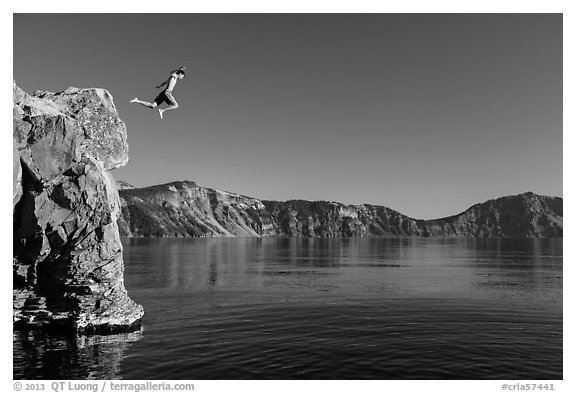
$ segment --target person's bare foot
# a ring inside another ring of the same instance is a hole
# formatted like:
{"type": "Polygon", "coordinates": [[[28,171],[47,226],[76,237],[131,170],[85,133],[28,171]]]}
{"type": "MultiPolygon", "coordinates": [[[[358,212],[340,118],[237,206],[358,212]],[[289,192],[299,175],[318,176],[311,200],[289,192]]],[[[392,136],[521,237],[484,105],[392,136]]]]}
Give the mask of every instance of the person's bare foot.
{"type": "Polygon", "coordinates": [[[162,109],[158,109],[159,114],[161,119],[163,119],[163,114],[164,110],[162,109]]]}

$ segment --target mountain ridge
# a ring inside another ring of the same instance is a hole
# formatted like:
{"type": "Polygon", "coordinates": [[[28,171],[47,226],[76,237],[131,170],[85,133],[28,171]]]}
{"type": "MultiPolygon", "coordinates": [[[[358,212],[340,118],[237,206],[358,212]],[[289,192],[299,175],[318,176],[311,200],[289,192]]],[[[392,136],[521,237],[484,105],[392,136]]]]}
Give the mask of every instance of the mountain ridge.
{"type": "Polygon", "coordinates": [[[119,190],[122,206],[122,217],[118,220],[121,236],[148,237],[181,236],[259,236],[340,237],[444,237],[561,237],[563,233],[562,198],[539,195],[529,191],[520,194],[505,196],[478,203],[455,215],[432,219],[415,219],[385,206],[370,204],[347,204],[331,201],[309,201],[301,199],[282,201],[271,201],[200,186],[195,181],[183,180],[140,188],[119,190]]]}

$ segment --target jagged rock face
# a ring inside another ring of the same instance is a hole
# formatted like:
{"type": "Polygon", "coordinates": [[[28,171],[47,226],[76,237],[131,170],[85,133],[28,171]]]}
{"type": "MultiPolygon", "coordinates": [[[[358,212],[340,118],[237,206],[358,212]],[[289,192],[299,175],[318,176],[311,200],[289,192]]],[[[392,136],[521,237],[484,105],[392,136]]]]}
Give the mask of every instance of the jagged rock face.
{"type": "Polygon", "coordinates": [[[83,333],[124,331],[136,328],[143,314],[143,309],[129,298],[124,287],[122,249],[117,223],[120,212],[120,202],[114,179],[108,171],[128,163],[128,149],[125,124],[119,119],[110,94],[106,90],[70,88],[61,93],[40,92],[30,96],[14,84],[13,135],[14,146],[13,221],[14,321],[16,326],[69,328],[83,333]]]}
{"type": "Polygon", "coordinates": [[[270,226],[267,235],[318,237],[364,237],[369,236],[400,237],[419,236],[420,234],[414,220],[393,210],[382,206],[362,205],[345,205],[340,203],[319,201],[315,202],[300,200],[293,200],[285,202],[264,201],[270,226]]]}
{"type": "Polygon", "coordinates": [[[265,207],[259,200],[221,191],[199,187],[193,182],[175,182],[168,184],[139,189],[128,189],[120,190],[122,203],[122,216],[119,221],[120,232],[124,236],[162,237],[167,236],[221,236],[225,237],[240,236],[259,236],[262,232],[261,214],[265,207]]]}
{"type": "Polygon", "coordinates": [[[264,201],[240,195],[198,186],[195,182],[176,182],[145,188],[120,190],[122,205],[122,216],[119,220],[120,232],[122,236],[164,237],[175,236],[241,237],[270,236],[343,237],[350,236],[411,236],[418,233],[414,220],[390,209],[368,205],[356,206],[347,206],[332,202],[289,201],[285,202],[264,201]]]}
{"type": "Polygon", "coordinates": [[[562,199],[540,196],[530,193],[496,199],[477,205],[458,215],[436,220],[417,220],[382,206],[364,205],[349,205],[333,202],[295,200],[286,202],[266,201],[201,187],[192,182],[176,182],[157,186],[120,191],[122,203],[122,216],[119,221],[121,235],[128,236],[159,237],[164,236],[292,236],[315,237],[364,237],[368,236],[399,237],[562,237],[562,199]]]}

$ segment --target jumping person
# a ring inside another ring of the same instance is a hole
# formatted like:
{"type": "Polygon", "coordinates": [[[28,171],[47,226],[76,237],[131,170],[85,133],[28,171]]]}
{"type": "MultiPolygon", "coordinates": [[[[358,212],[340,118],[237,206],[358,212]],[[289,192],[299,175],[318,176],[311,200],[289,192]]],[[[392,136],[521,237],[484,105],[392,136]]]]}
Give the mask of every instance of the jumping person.
{"type": "Polygon", "coordinates": [[[174,98],[172,92],[178,80],[184,78],[185,74],[185,67],[183,66],[178,69],[171,72],[169,78],[161,84],[155,87],[160,88],[166,85],[166,88],[156,97],[152,103],[140,100],[136,97],[129,102],[133,103],[137,103],[152,109],[160,105],[165,101],[169,106],[163,109],[159,108],[158,110],[161,120],[163,117],[163,112],[173,110],[179,108],[178,104],[174,98]]]}

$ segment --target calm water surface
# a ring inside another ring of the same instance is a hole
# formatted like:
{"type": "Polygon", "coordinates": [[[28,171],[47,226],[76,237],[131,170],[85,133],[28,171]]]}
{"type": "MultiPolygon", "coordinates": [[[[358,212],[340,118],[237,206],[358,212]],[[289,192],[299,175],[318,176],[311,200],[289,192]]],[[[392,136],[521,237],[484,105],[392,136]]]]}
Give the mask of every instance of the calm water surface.
{"type": "Polygon", "coordinates": [[[123,335],[71,338],[14,333],[14,378],[25,379],[266,379],[562,379],[562,239],[511,240],[363,239],[236,238],[232,239],[124,239],[125,283],[131,297],[146,310],[142,331],[123,335]]]}

